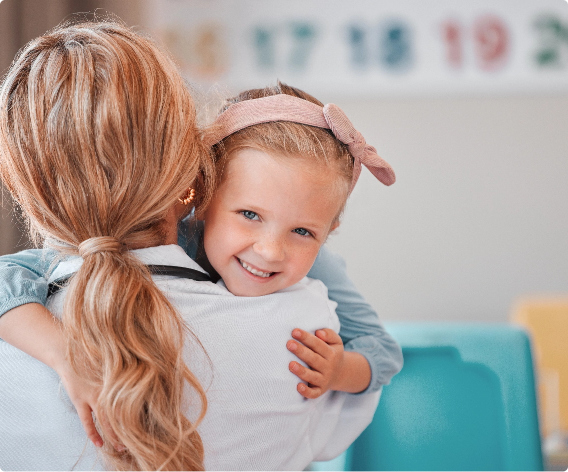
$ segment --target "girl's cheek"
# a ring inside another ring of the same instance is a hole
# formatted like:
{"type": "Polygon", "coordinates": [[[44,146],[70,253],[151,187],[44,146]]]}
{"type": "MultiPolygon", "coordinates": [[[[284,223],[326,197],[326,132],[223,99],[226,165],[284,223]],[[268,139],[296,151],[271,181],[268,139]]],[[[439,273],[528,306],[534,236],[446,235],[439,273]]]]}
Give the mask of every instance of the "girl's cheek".
{"type": "Polygon", "coordinates": [[[315,261],[318,253],[321,246],[315,241],[310,244],[300,248],[295,248],[293,252],[296,254],[296,261],[299,267],[301,267],[305,269],[307,273],[315,261]]]}
{"type": "Polygon", "coordinates": [[[241,245],[245,245],[254,243],[255,239],[255,234],[254,230],[250,226],[252,225],[242,225],[242,224],[233,228],[233,230],[227,235],[230,241],[232,241],[241,245]]]}

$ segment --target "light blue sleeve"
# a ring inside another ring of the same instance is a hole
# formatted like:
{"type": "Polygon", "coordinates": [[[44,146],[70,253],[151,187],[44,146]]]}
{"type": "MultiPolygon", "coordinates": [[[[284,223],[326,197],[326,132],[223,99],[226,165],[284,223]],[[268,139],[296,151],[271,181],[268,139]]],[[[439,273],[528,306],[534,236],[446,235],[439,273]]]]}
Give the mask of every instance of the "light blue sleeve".
{"type": "Polygon", "coordinates": [[[403,360],[401,348],[385,329],[380,321],[377,313],[364,299],[347,275],[345,261],[339,256],[323,245],[308,276],[320,280],[327,286],[329,298],[338,304],[336,310],[341,326],[339,333],[344,343],[345,350],[360,353],[368,360],[371,370],[371,380],[368,388],[360,393],[377,392],[381,386],[388,384],[393,376],[401,370],[403,364],[403,360]]]}
{"type": "Polygon", "coordinates": [[[30,249],[11,255],[0,256],[0,316],[12,309],[27,303],[38,303],[46,305],[48,286],[47,279],[56,256],[56,251],[44,249],[30,249]]]}

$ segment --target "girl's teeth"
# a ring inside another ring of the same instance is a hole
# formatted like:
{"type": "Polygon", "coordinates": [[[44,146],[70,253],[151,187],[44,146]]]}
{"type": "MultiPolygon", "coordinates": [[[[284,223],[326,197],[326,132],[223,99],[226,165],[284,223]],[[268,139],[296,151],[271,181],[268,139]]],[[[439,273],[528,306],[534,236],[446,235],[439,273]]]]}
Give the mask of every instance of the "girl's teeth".
{"type": "Polygon", "coordinates": [[[243,268],[255,275],[258,276],[265,278],[269,277],[272,273],[268,273],[257,270],[247,265],[244,261],[240,260],[239,260],[243,268]]]}

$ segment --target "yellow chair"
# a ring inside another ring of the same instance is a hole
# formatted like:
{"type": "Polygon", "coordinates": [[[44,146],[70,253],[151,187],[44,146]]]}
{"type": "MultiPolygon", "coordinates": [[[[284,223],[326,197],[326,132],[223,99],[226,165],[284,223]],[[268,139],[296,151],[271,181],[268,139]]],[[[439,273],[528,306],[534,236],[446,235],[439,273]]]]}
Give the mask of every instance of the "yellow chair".
{"type": "Polygon", "coordinates": [[[564,441],[568,436],[568,297],[564,298],[526,298],[519,301],[513,309],[512,320],[526,328],[532,339],[539,389],[538,393],[539,399],[543,437],[549,442],[549,447],[555,448],[554,441],[564,441]]]}

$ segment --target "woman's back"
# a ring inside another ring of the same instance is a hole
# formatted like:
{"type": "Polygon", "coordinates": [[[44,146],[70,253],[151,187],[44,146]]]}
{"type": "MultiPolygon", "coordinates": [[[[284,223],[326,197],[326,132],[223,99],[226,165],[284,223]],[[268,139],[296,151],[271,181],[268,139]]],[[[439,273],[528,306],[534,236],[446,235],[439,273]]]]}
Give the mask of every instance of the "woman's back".
{"type": "MultiPolygon", "coordinates": [[[[209,402],[208,412],[198,429],[204,444],[206,470],[302,470],[313,458],[327,459],[343,451],[372,419],[379,395],[353,395],[337,392],[326,394],[316,400],[306,400],[296,390],[297,380],[286,368],[293,355],[284,347],[290,332],[295,326],[310,331],[324,327],[338,329],[338,321],[321,282],[307,279],[285,291],[262,297],[235,297],[220,285],[158,275],[154,280],[181,315],[203,347],[189,339],[185,346],[185,361],[206,390],[209,402]],[[341,422],[341,433],[335,429],[341,422]]],[[[19,357],[12,348],[0,345],[0,405],[11,404],[0,416],[13,419],[0,425],[0,459],[0,467],[14,470],[71,468],[85,451],[75,470],[92,468],[96,452],[82,431],[79,421],[54,372],[23,353],[19,357]],[[22,427],[19,440],[8,444],[2,440],[9,436],[8,425],[18,421],[22,427]],[[17,384],[20,394],[6,378],[9,374],[17,384]],[[27,423],[37,424],[35,437],[27,423]],[[55,434],[58,439],[50,443],[44,439],[55,434]],[[31,371],[41,383],[36,382],[27,374],[31,371]]],[[[178,246],[170,245],[133,251],[146,264],[165,264],[200,269],[178,246]]],[[[57,278],[75,270],[80,260],[61,263],[51,278],[57,278]]],[[[65,294],[63,289],[50,299],[49,306],[55,313],[60,313],[65,294]]],[[[187,390],[187,414],[191,421],[199,413],[199,403],[192,403],[192,392],[187,390]]]]}

